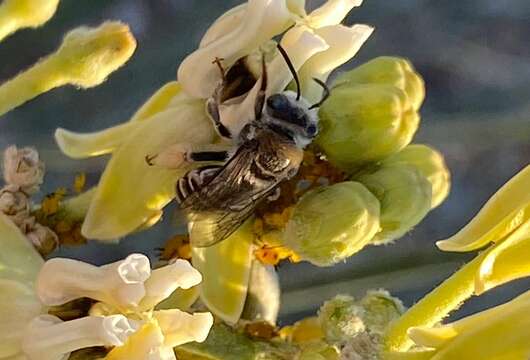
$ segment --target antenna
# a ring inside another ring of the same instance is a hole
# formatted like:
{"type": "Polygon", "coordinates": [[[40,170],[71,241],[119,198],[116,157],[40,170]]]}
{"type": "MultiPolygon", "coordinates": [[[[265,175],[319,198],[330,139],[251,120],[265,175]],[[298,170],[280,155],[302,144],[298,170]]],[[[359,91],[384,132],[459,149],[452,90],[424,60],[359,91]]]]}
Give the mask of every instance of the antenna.
{"type": "Polygon", "coordinates": [[[287,53],[283,47],[279,44],[278,43],[277,47],[280,53],[284,59],[286,63],[294,78],[295,84],[296,82],[297,91],[297,95],[296,100],[299,101],[301,96],[300,83],[298,76],[294,67],[290,59],[289,58],[287,53]]]}
{"type": "Polygon", "coordinates": [[[317,78],[313,78],[313,80],[323,88],[324,92],[322,97],[320,101],[313,105],[309,107],[309,110],[316,108],[321,106],[326,99],[330,96],[330,91],[328,87],[324,82],[317,78]]]}

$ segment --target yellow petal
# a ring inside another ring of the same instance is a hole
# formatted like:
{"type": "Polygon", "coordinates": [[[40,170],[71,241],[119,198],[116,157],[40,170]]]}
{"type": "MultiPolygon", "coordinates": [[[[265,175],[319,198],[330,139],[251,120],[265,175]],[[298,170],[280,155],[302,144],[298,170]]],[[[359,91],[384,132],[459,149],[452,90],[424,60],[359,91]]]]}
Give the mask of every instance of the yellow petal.
{"type": "Polygon", "coordinates": [[[127,137],[138,128],[142,124],[135,122],[127,122],[98,132],[90,133],[78,133],[59,128],[55,132],[55,139],[61,151],[69,157],[76,159],[80,159],[112,153],[127,137]]]}
{"type": "Polygon", "coordinates": [[[133,116],[130,121],[104,130],[92,133],[78,133],[59,128],[55,131],[55,139],[61,151],[66,155],[72,158],[79,159],[111,153],[120,145],[124,142],[128,135],[135,131],[140,125],[139,122],[149,118],[167,108],[170,102],[180,91],[180,85],[176,82],[170,82],[165,85],[154,94],[148,100],[133,116]]]}
{"type": "Polygon", "coordinates": [[[0,249],[0,279],[6,279],[20,281],[25,284],[32,286],[40,269],[44,262],[42,258],[14,223],[2,213],[0,213],[0,249]]]}
{"type": "Polygon", "coordinates": [[[475,291],[477,295],[495,287],[510,281],[524,277],[530,276],[530,223],[527,222],[516,230],[500,243],[494,246],[492,250],[487,255],[482,263],[476,278],[475,285],[475,291]]]}
{"type": "Polygon", "coordinates": [[[231,236],[216,245],[205,248],[194,248],[192,258],[193,266],[203,274],[203,281],[200,286],[200,298],[210,311],[222,319],[230,323],[234,323],[238,321],[243,310],[246,298],[252,258],[252,241],[253,235],[249,221],[231,236]]]}
{"type": "Polygon", "coordinates": [[[34,248],[16,226],[2,212],[0,214],[0,260],[0,358],[14,355],[20,352],[20,342],[26,325],[32,317],[39,315],[43,309],[36,296],[33,288],[36,277],[43,263],[42,259],[34,248]]]}
{"type": "Polygon", "coordinates": [[[21,340],[25,332],[26,325],[35,317],[41,314],[44,310],[36,296],[32,286],[16,281],[4,279],[0,279],[0,358],[12,356],[20,352],[21,340]]]}
{"type": "Polygon", "coordinates": [[[197,101],[177,108],[172,108],[154,115],[149,121],[144,122],[128,136],[127,140],[113,155],[102,176],[82,227],[82,234],[89,239],[110,240],[121,237],[137,229],[151,219],[160,215],[160,211],[175,195],[175,183],[187,169],[172,170],[146,165],[145,156],[159,153],[169,146],[178,142],[199,144],[212,142],[215,135],[210,121],[205,114],[203,102],[197,101]]]}
{"type": "Polygon", "coordinates": [[[436,328],[413,328],[409,330],[409,335],[418,345],[437,348],[437,355],[431,357],[434,360],[471,359],[475,360],[498,359],[509,359],[518,360],[527,359],[530,354],[530,334],[528,330],[530,323],[530,291],[507,303],[465,318],[456,322],[436,328]]]}
{"type": "Polygon", "coordinates": [[[163,86],[152,95],[136,112],[130,120],[132,122],[145,120],[167,108],[173,98],[181,92],[181,87],[179,83],[174,81],[168,83],[163,86]]]}
{"type": "Polygon", "coordinates": [[[176,309],[187,310],[194,304],[199,297],[200,291],[200,286],[195,286],[189,289],[178,289],[173,292],[170,296],[158,304],[155,308],[158,310],[176,309]]]}
{"type": "Polygon", "coordinates": [[[222,15],[211,25],[202,38],[199,45],[200,48],[207,46],[212,42],[217,40],[223,36],[234,30],[242,24],[247,10],[247,2],[236,6],[226,12],[222,15]]]}
{"type": "Polygon", "coordinates": [[[136,47],[136,42],[127,25],[119,22],[106,22],[97,28],[79,27],[70,32],[66,35],[60,48],[53,54],[41,60],[37,64],[0,86],[0,115],[53,88],[69,84],[84,88],[92,87],[100,84],[113,72],[123,65],[132,55],[136,47]]]}
{"type": "Polygon", "coordinates": [[[152,320],[146,324],[135,333],[129,337],[123,346],[116,347],[103,359],[108,360],[143,360],[147,359],[158,360],[164,360],[175,359],[174,354],[173,357],[166,351],[174,352],[171,348],[164,347],[164,337],[160,328],[156,320],[152,320]],[[169,355],[169,357],[164,357],[164,355],[169,355]]]}
{"type": "Polygon", "coordinates": [[[0,41],[7,36],[22,28],[30,27],[35,28],[40,26],[47,22],[55,13],[59,2],[59,0],[4,0],[0,6],[0,41]]]}
{"type": "Polygon", "coordinates": [[[329,45],[329,49],[319,53],[310,58],[300,69],[299,74],[302,90],[302,95],[309,101],[313,103],[319,101],[322,95],[322,87],[315,82],[312,78],[317,78],[325,82],[332,70],[345,63],[355,56],[359,49],[373,32],[373,28],[366,25],[354,25],[352,28],[341,25],[331,25],[315,30],[315,34],[319,36],[329,45]]]}
{"type": "Polygon", "coordinates": [[[530,172],[530,166],[527,166],[504,185],[493,195],[474,218],[462,229],[458,233],[447,239],[436,243],[441,250],[448,251],[470,251],[484,246],[491,242],[497,242],[513,231],[525,221],[530,218],[530,172]]]}

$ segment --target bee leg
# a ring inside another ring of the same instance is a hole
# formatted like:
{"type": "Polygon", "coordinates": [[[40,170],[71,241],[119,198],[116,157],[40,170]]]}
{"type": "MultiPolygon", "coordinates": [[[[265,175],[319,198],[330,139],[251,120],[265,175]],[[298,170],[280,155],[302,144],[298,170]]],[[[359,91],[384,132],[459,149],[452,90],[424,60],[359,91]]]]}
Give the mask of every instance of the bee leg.
{"type": "Polygon", "coordinates": [[[268,80],[267,73],[266,65],[264,56],[262,56],[262,69],[261,84],[260,89],[256,97],[255,110],[254,108],[255,114],[255,119],[257,120],[261,119],[264,105],[266,97],[266,92],[268,80]]]}
{"type": "Polygon", "coordinates": [[[278,199],[279,199],[280,195],[281,195],[281,191],[280,187],[276,187],[273,192],[267,197],[267,201],[272,202],[278,199]]]}
{"type": "Polygon", "coordinates": [[[214,97],[207,100],[207,112],[214,125],[215,128],[219,135],[223,137],[228,139],[232,139],[232,134],[228,128],[221,122],[219,108],[219,104],[218,100],[214,97]]]}
{"type": "Polygon", "coordinates": [[[179,168],[186,164],[194,162],[225,162],[231,155],[231,146],[220,144],[213,144],[196,147],[189,144],[183,144],[179,143],[173,145],[156,155],[148,155],[144,158],[149,166],[155,166],[153,165],[174,169],[179,168]]]}
{"type": "Polygon", "coordinates": [[[221,62],[225,60],[223,58],[215,57],[215,58],[212,62],[212,64],[216,64],[219,69],[221,74],[221,77],[224,81],[225,79],[225,70],[221,62]]]}

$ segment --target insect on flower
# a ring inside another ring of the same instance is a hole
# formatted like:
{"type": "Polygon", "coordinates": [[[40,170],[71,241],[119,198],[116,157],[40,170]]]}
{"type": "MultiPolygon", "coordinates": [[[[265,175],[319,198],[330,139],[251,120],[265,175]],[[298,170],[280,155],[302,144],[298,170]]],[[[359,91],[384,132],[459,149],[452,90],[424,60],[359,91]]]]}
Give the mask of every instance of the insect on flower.
{"type": "MultiPolygon", "coordinates": [[[[224,165],[206,165],[190,171],[177,182],[176,191],[177,200],[188,219],[188,228],[192,245],[198,247],[208,247],[230,236],[247,219],[252,215],[257,205],[264,200],[278,198],[279,183],[296,175],[303,158],[303,149],[311,142],[318,132],[318,118],[317,109],[330,94],[325,83],[315,79],[324,89],[324,96],[318,103],[311,105],[301,97],[299,82],[294,68],[285,50],[278,44],[278,49],[293,74],[297,87],[297,93],[286,91],[266,97],[267,83],[267,71],[265,61],[262,56],[261,76],[254,87],[259,88],[254,105],[254,118],[246,123],[239,132],[232,132],[224,123],[220,115],[219,106],[228,91],[237,93],[238,89],[230,88],[235,77],[246,78],[242,59],[225,74],[219,58],[215,60],[219,66],[223,79],[207,103],[207,110],[220,136],[232,141],[230,146],[222,145],[216,149],[179,149],[179,161],[212,163],[219,162],[224,165]]],[[[146,157],[147,162],[152,162],[156,157],[146,157]]],[[[245,81],[239,80],[239,84],[245,85],[245,81]]]]}

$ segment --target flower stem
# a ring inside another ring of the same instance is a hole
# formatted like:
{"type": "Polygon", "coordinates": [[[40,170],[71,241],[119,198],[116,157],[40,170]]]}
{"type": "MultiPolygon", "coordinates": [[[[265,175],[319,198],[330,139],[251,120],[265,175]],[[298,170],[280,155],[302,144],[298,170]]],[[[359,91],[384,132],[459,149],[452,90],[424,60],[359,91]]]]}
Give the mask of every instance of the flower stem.
{"type": "Polygon", "coordinates": [[[483,260],[490,251],[484,251],[472,261],[465,265],[412,307],[389,327],[384,336],[384,350],[388,352],[393,351],[407,351],[413,344],[412,340],[408,337],[407,332],[409,328],[417,326],[433,326],[447,316],[450,312],[459,308],[462,303],[473,295],[475,291],[475,280],[477,272],[483,260]]]}

